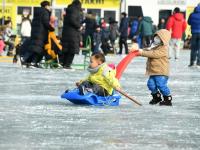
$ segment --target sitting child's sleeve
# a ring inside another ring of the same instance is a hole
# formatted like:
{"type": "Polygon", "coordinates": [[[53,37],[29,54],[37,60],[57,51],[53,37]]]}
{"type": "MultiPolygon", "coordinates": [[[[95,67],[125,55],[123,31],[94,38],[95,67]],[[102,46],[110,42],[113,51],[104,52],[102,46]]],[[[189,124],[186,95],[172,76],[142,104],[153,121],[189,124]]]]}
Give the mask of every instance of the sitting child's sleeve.
{"type": "Polygon", "coordinates": [[[107,66],[108,67],[105,67],[103,71],[103,75],[110,86],[115,89],[115,88],[120,87],[120,85],[118,79],[114,76],[116,76],[116,70],[111,68],[107,66]]]}

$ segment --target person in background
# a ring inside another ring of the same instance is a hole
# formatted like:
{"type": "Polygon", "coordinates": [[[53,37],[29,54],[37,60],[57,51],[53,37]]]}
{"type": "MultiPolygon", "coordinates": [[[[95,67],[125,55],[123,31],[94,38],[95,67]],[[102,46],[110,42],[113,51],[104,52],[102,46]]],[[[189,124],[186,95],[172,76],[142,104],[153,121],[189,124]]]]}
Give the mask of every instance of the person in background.
{"type": "Polygon", "coordinates": [[[12,24],[11,20],[6,20],[5,23],[5,27],[3,36],[4,42],[7,46],[8,44],[8,49],[7,56],[12,56],[13,54],[14,47],[14,43],[11,39],[12,31],[12,24]]]}
{"type": "Polygon", "coordinates": [[[106,22],[104,18],[101,18],[100,21],[100,25],[102,29],[105,29],[106,27],[106,22]]]}
{"type": "Polygon", "coordinates": [[[63,26],[64,14],[66,13],[62,12],[60,18],[59,20],[58,18],[58,36],[60,40],[62,37],[62,32],[63,26]]]}
{"type": "Polygon", "coordinates": [[[93,53],[95,53],[99,51],[99,49],[101,42],[101,29],[99,25],[98,27],[97,25],[96,30],[93,35],[93,39],[94,43],[93,42],[94,46],[93,53]]]}
{"type": "Polygon", "coordinates": [[[138,29],[139,23],[138,18],[134,17],[130,24],[130,36],[129,36],[132,40],[134,37],[135,36],[136,36],[138,29]]]}
{"type": "Polygon", "coordinates": [[[111,53],[111,48],[109,42],[110,35],[110,31],[109,28],[105,27],[102,27],[101,25],[101,34],[102,32],[101,37],[101,48],[105,56],[106,55],[109,53],[111,53]]]}
{"type": "Polygon", "coordinates": [[[128,34],[128,24],[129,26],[128,22],[128,18],[126,16],[128,15],[124,12],[122,13],[121,14],[121,18],[119,30],[120,34],[119,45],[119,50],[118,54],[122,54],[123,44],[125,48],[125,53],[128,54],[128,46],[127,42],[128,34]]]}
{"type": "Polygon", "coordinates": [[[0,19],[0,24],[2,27],[5,23],[5,19],[6,20],[5,16],[2,16],[0,19]]]}
{"type": "Polygon", "coordinates": [[[166,22],[164,18],[162,18],[159,20],[158,29],[158,30],[163,29],[167,28],[166,27],[166,22]]]}
{"type": "Polygon", "coordinates": [[[95,17],[96,23],[96,25],[100,25],[101,23],[101,19],[99,15],[97,13],[95,17]]]}
{"type": "Polygon", "coordinates": [[[193,14],[192,12],[188,19],[188,23],[191,27],[192,38],[191,41],[191,47],[190,62],[189,67],[191,67],[195,66],[195,62],[196,60],[196,64],[199,68],[200,66],[200,2],[195,8],[193,14]]]}
{"type": "Polygon", "coordinates": [[[184,44],[183,48],[186,49],[190,49],[191,47],[191,37],[192,39],[191,35],[188,35],[186,39],[184,40],[184,44]]]}
{"type": "Polygon", "coordinates": [[[3,35],[2,37],[3,33],[2,34],[0,30],[0,56],[1,56],[4,50],[5,44],[3,40],[3,35]]]}
{"type": "MultiPolygon", "coordinates": [[[[82,22],[82,24],[85,24],[85,31],[84,40],[83,38],[84,44],[85,44],[86,44],[86,40],[88,36],[90,36],[92,44],[91,47],[92,45],[92,50],[94,46],[93,43],[93,33],[95,32],[96,26],[96,21],[94,16],[90,10],[86,16],[86,17],[82,22]]],[[[85,45],[83,45],[85,46],[87,45],[85,45]]]]}
{"type": "Polygon", "coordinates": [[[174,52],[175,61],[176,60],[180,59],[179,58],[180,48],[181,40],[182,36],[186,29],[187,24],[182,13],[180,13],[180,8],[176,7],[173,12],[173,16],[172,14],[167,21],[166,28],[168,30],[171,32],[171,39],[169,45],[170,45],[169,50],[169,58],[173,57],[172,56],[173,50],[174,52]]]}
{"type": "Polygon", "coordinates": [[[109,19],[109,24],[110,36],[109,40],[110,38],[110,42],[114,52],[116,55],[116,49],[115,42],[117,38],[119,35],[119,30],[118,32],[119,28],[118,30],[118,24],[117,23],[119,22],[115,21],[112,17],[110,18],[109,19]]]}
{"type": "Polygon", "coordinates": [[[30,15],[29,14],[27,15],[23,15],[22,17],[21,28],[20,33],[21,31],[21,39],[22,43],[28,38],[30,38],[31,34],[31,24],[30,15]]]}
{"type": "Polygon", "coordinates": [[[66,14],[64,18],[63,29],[61,43],[62,41],[63,59],[63,68],[66,69],[72,69],[71,66],[72,63],[75,55],[79,53],[80,36],[81,24],[80,20],[81,18],[81,10],[82,12],[81,4],[79,0],[74,0],[68,7],[66,10],[66,14]]]}
{"type": "Polygon", "coordinates": [[[153,26],[153,22],[151,17],[146,16],[145,15],[139,25],[139,32],[142,37],[142,47],[145,48],[150,46],[151,45],[152,37],[154,31],[153,26]]]}
{"type": "Polygon", "coordinates": [[[140,32],[139,31],[139,27],[141,23],[143,16],[139,16],[137,17],[138,19],[138,26],[135,39],[136,39],[137,43],[138,43],[140,48],[142,48],[142,36],[140,32]]]}
{"type": "Polygon", "coordinates": [[[27,65],[27,67],[30,67],[35,68],[40,67],[38,63],[41,61],[44,55],[44,47],[48,42],[48,32],[50,31],[54,31],[54,29],[50,24],[50,17],[51,11],[50,2],[46,1],[43,1],[39,4],[42,6],[34,10],[34,15],[31,26],[31,32],[30,43],[29,47],[28,52],[26,52],[24,57],[23,64],[27,65]]]}
{"type": "MultiPolygon", "coordinates": [[[[46,43],[44,48],[46,52],[45,55],[46,61],[51,60],[57,63],[59,63],[59,59],[61,55],[62,45],[61,47],[60,41],[57,37],[55,31],[49,31],[48,37],[48,41],[47,45],[46,43]]],[[[56,27],[55,26],[56,17],[55,16],[51,16],[50,19],[50,24],[52,27],[56,27]]]]}
{"type": "Polygon", "coordinates": [[[149,103],[149,104],[154,105],[158,103],[161,105],[172,106],[172,98],[170,90],[168,86],[167,85],[169,77],[169,69],[168,48],[169,43],[171,36],[169,31],[165,29],[161,29],[156,32],[154,36],[154,41],[149,49],[140,49],[139,48],[137,44],[133,44],[132,48],[136,50],[139,49],[139,53],[138,55],[140,56],[147,57],[148,59],[146,65],[147,63],[146,70],[146,75],[149,75],[149,79],[147,83],[147,85],[150,91],[153,98],[149,103]],[[162,94],[164,99],[162,100],[161,94],[162,94]]]}

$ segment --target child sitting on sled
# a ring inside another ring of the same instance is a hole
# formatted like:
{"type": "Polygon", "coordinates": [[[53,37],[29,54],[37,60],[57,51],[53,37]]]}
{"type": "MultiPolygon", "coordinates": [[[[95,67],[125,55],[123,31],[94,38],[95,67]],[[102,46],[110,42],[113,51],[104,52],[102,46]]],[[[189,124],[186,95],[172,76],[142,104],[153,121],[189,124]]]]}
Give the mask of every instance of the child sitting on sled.
{"type": "MultiPolygon", "coordinates": [[[[168,51],[168,47],[169,41],[171,36],[169,31],[165,29],[161,29],[155,33],[153,42],[150,48],[146,49],[143,50],[139,49],[139,56],[148,57],[146,69],[146,74],[150,76],[147,85],[150,91],[153,98],[149,103],[149,104],[153,105],[158,103],[161,105],[165,105],[170,106],[173,104],[171,103],[172,97],[170,91],[170,90],[167,85],[169,77],[169,66],[168,51]],[[162,94],[164,99],[162,102],[161,93],[162,94]]],[[[138,45],[133,43],[132,48],[133,49],[138,49],[138,45]]]]}
{"type": "Polygon", "coordinates": [[[118,80],[119,79],[115,78],[116,72],[117,71],[113,69],[106,64],[105,56],[101,53],[99,52],[93,54],[90,59],[90,64],[88,68],[88,70],[90,73],[88,77],[86,79],[76,83],[76,85],[77,85],[81,95],[83,95],[87,92],[92,92],[100,96],[105,96],[112,95],[114,89],[120,89],[120,85],[118,80]]]}

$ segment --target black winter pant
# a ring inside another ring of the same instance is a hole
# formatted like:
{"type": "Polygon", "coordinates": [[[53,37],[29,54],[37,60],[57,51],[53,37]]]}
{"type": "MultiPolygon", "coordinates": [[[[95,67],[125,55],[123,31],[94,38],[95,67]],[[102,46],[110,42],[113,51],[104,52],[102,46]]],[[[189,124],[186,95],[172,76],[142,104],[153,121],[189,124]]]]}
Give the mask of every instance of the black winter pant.
{"type": "Polygon", "coordinates": [[[63,67],[71,67],[71,65],[73,61],[75,54],[67,52],[63,52],[63,67]]]}
{"type": "Polygon", "coordinates": [[[119,49],[119,54],[122,54],[123,44],[125,48],[125,53],[128,54],[128,50],[127,37],[120,37],[119,41],[119,45],[120,51],[119,49]]]}
{"type": "Polygon", "coordinates": [[[40,62],[42,59],[44,55],[45,54],[41,53],[40,54],[33,52],[29,51],[27,52],[26,52],[23,58],[24,61],[22,62],[27,63],[32,63],[36,64],[40,62]]]}
{"type": "Polygon", "coordinates": [[[190,65],[194,65],[195,61],[197,60],[196,64],[200,66],[200,33],[195,33],[197,34],[192,34],[191,44],[191,48],[190,61],[190,65]]]}
{"type": "Polygon", "coordinates": [[[45,53],[44,51],[44,47],[41,47],[37,45],[31,45],[27,47],[29,48],[28,49],[25,53],[23,59],[25,64],[26,63],[31,63],[31,62],[35,64],[39,63],[42,59],[45,53]]]}
{"type": "MultiPolygon", "coordinates": [[[[97,95],[102,96],[108,96],[109,95],[107,91],[103,88],[100,86],[96,84],[94,84],[88,81],[86,81],[82,82],[78,87],[80,92],[81,91],[82,92],[83,90],[92,92],[97,95]]],[[[84,93],[80,93],[83,94],[84,94],[84,93]]]]}

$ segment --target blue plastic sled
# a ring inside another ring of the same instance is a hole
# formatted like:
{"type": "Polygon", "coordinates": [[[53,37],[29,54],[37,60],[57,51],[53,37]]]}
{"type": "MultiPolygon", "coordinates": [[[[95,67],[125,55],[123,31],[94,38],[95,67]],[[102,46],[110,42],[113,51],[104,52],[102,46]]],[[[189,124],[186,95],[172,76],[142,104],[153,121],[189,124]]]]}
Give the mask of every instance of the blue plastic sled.
{"type": "Polygon", "coordinates": [[[108,106],[117,106],[119,105],[119,101],[121,97],[116,91],[112,93],[114,94],[113,95],[104,97],[103,96],[99,96],[93,93],[89,92],[84,95],[80,95],[78,89],[74,89],[62,94],[61,97],[62,98],[64,98],[75,104],[84,105],[84,104],[87,105],[103,106],[107,105],[108,106]]]}

